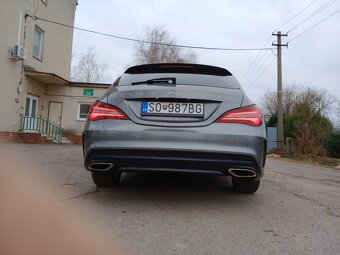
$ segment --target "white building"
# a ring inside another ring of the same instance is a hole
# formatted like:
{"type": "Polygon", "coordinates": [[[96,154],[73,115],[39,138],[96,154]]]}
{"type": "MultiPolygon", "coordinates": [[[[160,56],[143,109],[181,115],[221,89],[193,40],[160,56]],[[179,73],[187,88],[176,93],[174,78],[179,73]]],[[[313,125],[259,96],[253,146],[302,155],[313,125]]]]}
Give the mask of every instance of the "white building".
{"type": "Polygon", "coordinates": [[[106,91],[109,86],[108,84],[87,84],[70,82],[73,30],[68,28],[40,20],[34,20],[26,14],[73,26],[74,22],[77,0],[60,0],[56,1],[40,0],[12,0],[0,2],[0,58],[0,136],[5,137],[19,138],[26,140],[40,142],[47,140],[40,137],[40,133],[59,143],[61,134],[63,134],[71,139],[80,137],[86,117],[88,107],[92,103],[106,91]]]}

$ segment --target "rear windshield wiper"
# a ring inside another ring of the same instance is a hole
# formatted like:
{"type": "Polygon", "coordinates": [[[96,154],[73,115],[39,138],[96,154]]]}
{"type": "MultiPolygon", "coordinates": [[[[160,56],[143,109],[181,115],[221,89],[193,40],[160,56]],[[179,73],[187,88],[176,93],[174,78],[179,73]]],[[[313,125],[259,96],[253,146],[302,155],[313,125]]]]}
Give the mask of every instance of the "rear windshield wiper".
{"type": "Polygon", "coordinates": [[[133,85],[144,84],[161,84],[163,83],[169,85],[176,85],[176,78],[170,77],[162,77],[164,78],[159,78],[151,79],[143,81],[134,82],[130,83],[133,85]]]}

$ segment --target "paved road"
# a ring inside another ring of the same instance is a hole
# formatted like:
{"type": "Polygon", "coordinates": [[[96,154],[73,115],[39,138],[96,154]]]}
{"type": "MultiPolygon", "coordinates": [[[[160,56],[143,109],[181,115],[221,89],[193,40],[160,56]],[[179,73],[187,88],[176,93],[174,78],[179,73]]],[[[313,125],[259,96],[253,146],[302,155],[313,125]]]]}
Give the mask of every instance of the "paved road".
{"type": "Polygon", "coordinates": [[[7,150],[21,153],[23,158],[38,168],[43,169],[43,175],[53,182],[60,191],[62,203],[70,203],[86,213],[103,232],[111,238],[114,238],[114,233],[124,240],[136,254],[340,254],[340,171],[268,158],[265,176],[257,193],[253,195],[237,194],[232,191],[230,181],[227,177],[198,175],[176,174],[134,173],[124,174],[120,187],[111,189],[95,187],[88,172],[83,169],[81,147],[74,145],[34,145],[10,144],[7,150]]]}

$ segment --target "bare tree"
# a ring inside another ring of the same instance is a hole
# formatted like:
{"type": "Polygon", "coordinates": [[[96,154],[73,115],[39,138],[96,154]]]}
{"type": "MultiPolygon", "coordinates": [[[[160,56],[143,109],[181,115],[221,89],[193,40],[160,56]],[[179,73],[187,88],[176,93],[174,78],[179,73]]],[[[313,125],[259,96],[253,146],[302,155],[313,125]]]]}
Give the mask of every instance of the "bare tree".
{"type": "Polygon", "coordinates": [[[148,27],[146,29],[146,36],[145,40],[152,42],[153,43],[138,43],[135,50],[135,56],[134,60],[136,64],[141,64],[164,63],[196,63],[198,60],[198,56],[193,50],[189,49],[185,49],[173,46],[167,45],[161,45],[156,43],[172,44],[171,45],[176,44],[176,40],[170,36],[167,30],[160,26],[156,26],[152,28],[148,27]]]}
{"type": "MultiPolygon", "coordinates": [[[[283,92],[283,110],[284,114],[291,114],[293,110],[297,95],[298,95],[298,88],[296,85],[292,85],[285,88],[283,92]]],[[[262,106],[264,110],[265,115],[267,116],[271,116],[276,115],[277,111],[277,92],[275,91],[267,90],[263,96],[262,99],[263,103],[262,106]]]]}
{"type": "MultiPolygon", "coordinates": [[[[302,154],[325,155],[324,142],[331,132],[333,128],[331,122],[327,116],[329,116],[329,112],[336,101],[334,97],[325,89],[316,89],[309,87],[288,86],[283,93],[283,101],[285,130],[290,129],[297,143],[297,153],[302,154]]],[[[276,116],[277,110],[276,92],[272,91],[267,91],[263,98],[264,111],[271,117],[276,116]]]]}
{"type": "Polygon", "coordinates": [[[324,156],[326,152],[324,145],[326,139],[332,131],[333,127],[329,119],[325,117],[329,108],[335,103],[335,98],[324,89],[315,89],[308,87],[301,91],[297,96],[293,113],[295,117],[293,122],[295,129],[297,144],[297,152],[301,154],[307,154],[324,156]]]}
{"type": "Polygon", "coordinates": [[[72,67],[71,78],[73,81],[82,82],[108,82],[109,77],[106,73],[108,66],[104,63],[100,63],[97,56],[97,53],[93,47],[87,49],[86,53],[81,54],[73,63],[72,67]]]}

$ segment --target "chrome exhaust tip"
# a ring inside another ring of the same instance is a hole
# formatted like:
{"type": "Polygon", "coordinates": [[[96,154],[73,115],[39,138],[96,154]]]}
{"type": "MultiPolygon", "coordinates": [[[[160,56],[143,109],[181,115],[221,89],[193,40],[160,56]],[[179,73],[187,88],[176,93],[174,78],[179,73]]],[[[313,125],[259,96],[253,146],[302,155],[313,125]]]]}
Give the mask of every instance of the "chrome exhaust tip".
{"type": "Polygon", "coordinates": [[[256,177],[257,175],[257,174],[254,170],[250,169],[234,168],[229,168],[228,171],[232,176],[242,178],[247,178],[256,177]]]}
{"type": "Polygon", "coordinates": [[[98,163],[90,163],[88,166],[88,170],[97,171],[106,171],[110,170],[113,166],[113,164],[111,163],[100,163],[96,162],[98,163]]]}

